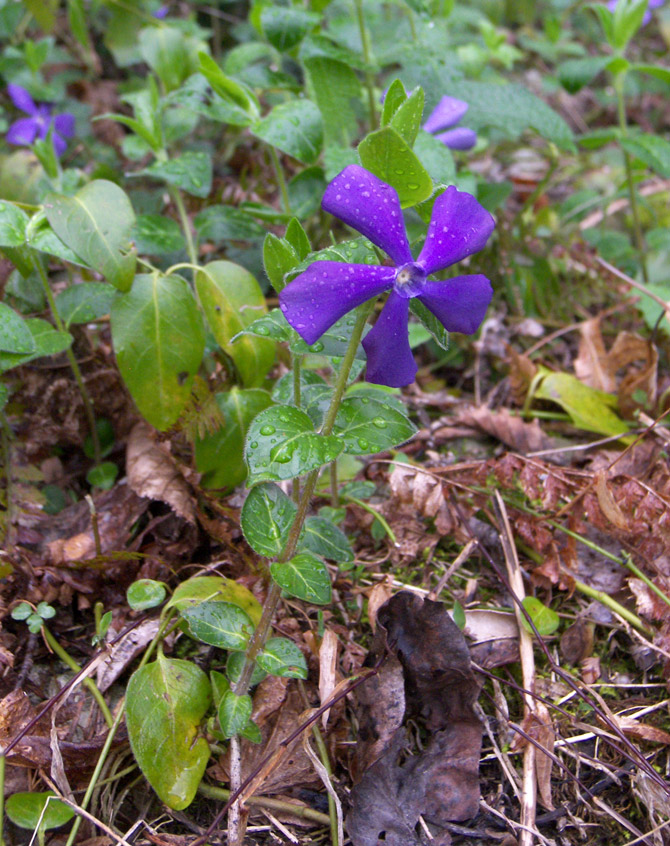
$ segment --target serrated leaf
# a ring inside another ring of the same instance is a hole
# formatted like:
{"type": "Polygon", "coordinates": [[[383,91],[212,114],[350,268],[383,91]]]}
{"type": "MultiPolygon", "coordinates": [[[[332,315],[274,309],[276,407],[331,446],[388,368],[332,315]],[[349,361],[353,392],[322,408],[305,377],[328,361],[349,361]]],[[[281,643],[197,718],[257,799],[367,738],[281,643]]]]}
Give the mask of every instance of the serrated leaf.
{"type": "Polygon", "coordinates": [[[321,114],[317,106],[309,100],[301,99],[278,104],[268,115],[253,126],[252,131],[255,136],[305,164],[312,164],[320,153],[323,143],[323,124],[321,114]]]}
{"type": "Polygon", "coordinates": [[[73,338],[69,333],[57,331],[51,324],[44,320],[37,318],[29,318],[24,321],[31,334],[34,342],[34,351],[29,353],[13,353],[0,351],[0,372],[7,370],[43,356],[55,355],[64,351],[72,344],[73,338]]]}
{"type": "Polygon", "coordinates": [[[296,6],[283,7],[275,4],[264,6],[261,12],[260,19],[262,30],[268,40],[278,51],[289,51],[299,44],[302,39],[312,28],[318,24],[320,19],[319,15],[296,6]]]}
{"type": "Polygon", "coordinates": [[[249,425],[257,414],[272,404],[271,396],[263,389],[241,389],[234,387],[228,392],[216,394],[216,401],[223,415],[225,425],[215,432],[196,439],[195,446],[196,467],[203,476],[201,483],[205,488],[224,489],[232,488],[244,481],[247,475],[247,469],[244,459],[244,444],[249,425]]]}
{"type": "Polygon", "coordinates": [[[140,768],[161,800],[174,810],[182,810],[191,803],[209,760],[210,751],[206,739],[197,736],[199,726],[209,707],[211,695],[209,682],[204,672],[191,662],[179,659],[167,659],[159,652],[158,659],[135,672],[129,681],[126,693],[126,722],[132,750],[140,768]]]}
{"type": "Polygon", "coordinates": [[[358,150],[362,166],[395,189],[399,196],[401,207],[406,208],[426,200],[432,193],[433,187],[431,178],[411,148],[398,132],[390,125],[367,135],[359,145],[358,150]]]}
{"type": "Polygon", "coordinates": [[[166,161],[156,161],[146,168],[133,174],[138,177],[144,175],[163,180],[168,184],[179,188],[196,197],[205,198],[210,194],[212,182],[212,160],[210,154],[200,151],[187,151],[180,156],[166,161]]]}
{"type": "Polygon", "coordinates": [[[231,689],[224,693],[218,708],[218,716],[221,729],[224,736],[228,738],[236,736],[240,734],[249,721],[252,711],[252,701],[250,695],[237,695],[231,689]]]}
{"type": "Polygon", "coordinates": [[[345,443],[345,451],[350,454],[374,454],[406,442],[416,433],[417,429],[406,417],[388,404],[366,397],[353,397],[344,399],[338,413],[333,431],[345,443]]]}
{"type": "Polygon", "coordinates": [[[26,228],[28,224],[29,218],[20,208],[9,202],[5,201],[0,201],[0,247],[15,247],[20,246],[26,242],[26,228]]]}
{"type": "Polygon", "coordinates": [[[85,282],[73,285],[60,292],[55,299],[56,306],[58,313],[66,327],[73,323],[78,324],[90,322],[110,313],[112,303],[115,297],[115,289],[107,283],[95,282],[85,282]]]}
{"type": "Polygon", "coordinates": [[[249,469],[249,485],[267,481],[277,481],[295,478],[332,461],[342,452],[344,445],[340,438],[333,436],[323,436],[315,432],[311,419],[306,413],[291,406],[273,406],[260,413],[251,424],[247,437],[245,456],[249,469]]]}
{"type": "Polygon", "coordinates": [[[193,380],[202,360],[205,344],[205,334],[201,316],[189,285],[182,278],[155,273],[137,275],[129,292],[117,296],[111,311],[112,338],[119,370],[138,408],[149,423],[159,430],[166,430],[178,419],[190,396],[193,380]]]}
{"type": "Polygon", "coordinates": [[[44,202],[44,209],[50,225],[60,240],[91,267],[103,274],[108,281],[121,291],[127,291],[131,286],[135,271],[136,261],[135,256],[126,254],[129,248],[130,232],[135,222],[135,216],[129,199],[125,192],[114,183],[104,180],[94,180],[86,185],[72,197],[52,193],[48,194],[44,202]]]}
{"type": "Polygon", "coordinates": [[[270,567],[272,577],[282,589],[291,595],[315,604],[324,605],[330,603],[332,592],[330,580],[327,568],[321,560],[310,553],[299,553],[288,562],[273,562],[270,567]]]}
{"type": "Polygon", "coordinates": [[[352,562],[354,558],[353,552],[346,535],[328,519],[318,516],[310,516],[306,518],[304,528],[299,540],[298,550],[307,550],[319,556],[342,564],[352,562]]]}
{"type": "Polygon", "coordinates": [[[248,614],[237,605],[224,601],[213,601],[209,600],[180,610],[181,617],[187,622],[189,630],[193,637],[206,643],[221,648],[236,651],[244,651],[253,632],[254,626],[248,614]]]}
{"type": "Polygon", "coordinates": [[[259,623],[263,609],[250,590],[234,580],[221,576],[197,576],[189,579],[178,585],[170,599],[166,604],[166,610],[174,607],[181,612],[188,608],[196,606],[203,602],[226,602],[240,607],[249,617],[255,626],[259,623]]]}
{"type": "Polygon", "coordinates": [[[35,352],[36,348],[35,341],[25,319],[7,304],[0,302],[0,351],[12,353],[29,354],[35,352]]]}
{"type": "Polygon", "coordinates": [[[178,223],[171,218],[161,215],[147,214],[138,216],[134,227],[131,232],[131,237],[135,244],[139,254],[152,255],[163,255],[185,250],[185,240],[178,223]]]}
{"type": "Polygon", "coordinates": [[[276,484],[264,483],[256,486],[250,491],[243,505],[240,517],[242,531],[248,543],[256,552],[269,558],[278,556],[286,543],[288,532],[294,520],[297,509],[296,505],[276,484]]]}
{"type": "Polygon", "coordinates": [[[294,642],[284,638],[270,638],[264,648],[258,655],[257,659],[258,665],[268,673],[272,675],[288,678],[295,678],[306,679],[308,674],[306,661],[300,649],[294,642]]]}

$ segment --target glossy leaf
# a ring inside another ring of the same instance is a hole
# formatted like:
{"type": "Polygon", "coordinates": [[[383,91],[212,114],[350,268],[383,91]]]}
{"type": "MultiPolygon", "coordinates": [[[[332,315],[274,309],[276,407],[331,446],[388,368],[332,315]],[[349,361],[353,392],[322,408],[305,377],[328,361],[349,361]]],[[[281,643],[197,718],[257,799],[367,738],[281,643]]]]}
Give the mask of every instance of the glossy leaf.
{"type": "Polygon", "coordinates": [[[310,553],[298,553],[290,561],[281,563],[277,562],[271,563],[270,568],[272,577],[282,589],[291,595],[315,604],[324,605],[330,603],[332,593],[330,579],[326,566],[320,559],[310,553]]]}
{"type": "Polygon", "coordinates": [[[315,431],[312,422],[306,413],[291,406],[273,406],[260,413],[250,426],[245,447],[245,456],[249,469],[249,485],[261,482],[286,480],[305,474],[335,459],[345,447],[340,437],[318,435],[315,431]]]}
{"type": "Polygon", "coordinates": [[[48,791],[43,793],[33,792],[16,792],[7,797],[5,808],[8,817],[16,826],[26,829],[38,829],[42,831],[59,827],[70,821],[75,816],[75,811],[58,799],[53,791],[48,791]]]}
{"type": "Polygon", "coordinates": [[[304,529],[299,541],[298,550],[307,550],[321,557],[340,563],[349,563],[354,560],[354,555],[346,535],[328,519],[318,516],[308,516],[305,521],[304,529]]]}
{"type": "MultiPolygon", "coordinates": [[[[232,683],[236,683],[240,678],[245,660],[245,656],[243,652],[230,652],[226,664],[226,673],[228,678],[232,683]]],[[[253,687],[260,683],[268,674],[256,664],[253,669],[250,681],[250,686],[253,687]]]]}
{"type": "Polygon", "coordinates": [[[126,597],[128,604],[132,610],[138,611],[145,610],[158,606],[163,602],[166,596],[166,588],[163,582],[145,578],[134,581],[128,588],[126,592],[126,597]]]}
{"type": "Polygon", "coordinates": [[[190,633],[197,639],[219,648],[241,651],[245,649],[254,627],[249,615],[242,610],[238,605],[223,601],[213,601],[209,600],[184,608],[180,612],[182,617],[187,623],[190,633]]]}
{"type": "Polygon", "coordinates": [[[286,543],[288,532],[293,522],[297,509],[296,505],[277,485],[270,483],[262,483],[251,489],[243,505],[240,518],[242,531],[249,545],[259,554],[271,558],[278,556],[286,543]]]}
{"type": "Polygon", "coordinates": [[[112,307],[111,316],[112,336],[119,370],[138,408],[149,423],[159,430],[166,430],[178,419],[190,396],[193,380],[202,360],[205,343],[205,336],[201,316],[190,288],[184,280],[175,276],[165,276],[156,273],[137,275],[130,291],[117,297],[112,307]]]}
{"type": "MultiPolygon", "coordinates": [[[[560,624],[560,619],[558,614],[552,609],[546,606],[538,599],[532,596],[526,596],[522,601],[523,606],[531,618],[538,633],[542,636],[548,636],[554,633],[558,628],[560,624]]],[[[521,622],[523,626],[529,633],[534,633],[525,616],[521,616],[521,622]]]]}
{"type": "Polygon", "coordinates": [[[252,701],[250,695],[236,695],[231,689],[224,693],[218,708],[218,716],[221,729],[224,736],[228,738],[239,735],[247,724],[251,716],[252,710],[252,701]]]}
{"type": "Polygon", "coordinates": [[[584,430],[606,435],[623,435],[629,432],[628,426],[614,411],[617,402],[614,396],[586,385],[571,374],[559,372],[548,372],[539,381],[533,393],[533,398],[552,401],[562,407],[570,417],[574,425],[584,430]]]}
{"type": "Polygon", "coordinates": [[[269,674],[282,677],[306,679],[308,674],[306,660],[299,647],[293,641],[278,637],[269,639],[264,648],[258,655],[257,661],[259,666],[269,674]]]}
{"type": "Polygon", "coordinates": [[[365,397],[353,397],[343,400],[335,422],[334,433],[344,441],[346,452],[352,454],[373,454],[404,443],[416,433],[416,427],[408,419],[389,404],[365,397]]]}
{"type": "Polygon", "coordinates": [[[242,331],[267,311],[264,294],[254,276],[241,266],[227,261],[216,261],[208,264],[196,274],[196,290],[207,320],[217,342],[228,356],[232,357],[244,387],[256,387],[261,385],[275,359],[275,344],[271,341],[248,335],[238,336],[242,331]]]}
{"type": "Polygon", "coordinates": [[[300,259],[295,250],[285,239],[281,239],[272,233],[268,233],[263,243],[263,263],[266,274],[277,294],[285,287],[285,275],[299,263],[300,259]]]}
{"type": "Polygon", "coordinates": [[[300,260],[304,260],[311,251],[311,245],[308,237],[304,229],[298,219],[294,217],[290,221],[287,227],[285,237],[286,242],[292,246],[300,260]]]}
{"type": "Polygon", "coordinates": [[[408,96],[404,86],[401,80],[396,78],[388,88],[384,96],[381,119],[381,127],[390,124],[391,120],[398,110],[406,101],[408,96]]]}
{"type": "Polygon", "coordinates": [[[264,118],[253,126],[252,133],[262,140],[305,164],[312,164],[320,153],[323,143],[323,125],[320,111],[314,103],[304,98],[279,104],[264,118]]]}
{"type": "Polygon", "coordinates": [[[429,331],[433,338],[440,348],[448,351],[449,345],[449,333],[431,311],[424,306],[416,297],[410,300],[410,309],[419,319],[425,328],[429,331]]]}
{"type": "Polygon", "coordinates": [[[187,249],[184,238],[177,221],[163,215],[147,214],[138,216],[131,233],[131,237],[135,243],[138,253],[148,255],[163,255],[181,251],[187,249]]]}
{"type": "Polygon", "coordinates": [[[262,607],[250,590],[232,579],[221,576],[195,576],[178,585],[166,606],[166,610],[175,607],[180,613],[185,610],[196,606],[203,602],[221,601],[236,605],[249,616],[255,626],[259,623],[262,612],[262,607]]]}
{"type": "Polygon", "coordinates": [[[195,457],[197,470],[203,474],[201,482],[205,488],[229,489],[243,482],[247,475],[247,468],[244,458],[244,445],[248,427],[257,414],[272,404],[272,399],[265,390],[257,389],[241,390],[235,387],[228,392],[216,394],[216,400],[224,418],[224,426],[219,430],[195,441],[195,457]]]}
{"type": "Polygon", "coordinates": [[[85,282],[68,287],[60,292],[55,299],[56,306],[58,313],[66,327],[73,323],[78,324],[90,322],[110,313],[115,294],[115,289],[106,283],[96,282],[85,282]]]}
{"type": "Polygon", "coordinates": [[[211,241],[217,243],[224,240],[256,240],[265,237],[265,230],[248,214],[234,206],[214,205],[205,208],[194,217],[194,225],[200,241],[211,241]]]}
{"type": "Polygon", "coordinates": [[[210,684],[204,672],[192,662],[179,659],[168,659],[159,651],[158,659],[135,672],[129,681],[126,693],[126,722],[132,750],[140,768],[161,800],[174,810],[182,810],[191,803],[204,773],[210,753],[206,739],[197,736],[199,726],[209,707],[211,696],[210,684]]]}
{"type": "Polygon", "coordinates": [[[391,126],[387,126],[366,136],[357,148],[363,166],[383,181],[395,188],[403,208],[415,205],[427,199],[432,194],[433,186],[430,176],[403,137],[391,126]]]}
{"type": "Polygon", "coordinates": [[[312,28],[318,24],[320,19],[319,15],[296,6],[285,7],[274,4],[270,4],[263,7],[260,17],[261,26],[264,34],[270,43],[279,51],[288,51],[299,44],[302,39],[312,28]]]}
{"type": "Polygon", "coordinates": [[[0,351],[15,353],[29,354],[36,350],[35,340],[24,318],[5,303],[0,302],[0,351]]]}
{"type": "Polygon", "coordinates": [[[126,193],[114,183],[104,180],[94,180],[86,185],[72,197],[49,193],[44,202],[44,209],[50,225],[60,240],[91,267],[103,274],[108,281],[121,291],[127,291],[131,286],[135,270],[136,260],[133,254],[128,255],[130,232],[135,221],[134,211],[126,193]]]}
{"type": "Polygon", "coordinates": [[[136,175],[152,176],[178,188],[196,197],[205,198],[210,194],[212,182],[212,162],[210,154],[200,151],[187,151],[180,156],[166,161],[156,161],[142,171],[138,171],[136,175]]]}
{"type": "Polygon", "coordinates": [[[330,57],[316,56],[303,60],[312,95],[322,115],[326,144],[340,144],[347,147],[357,131],[358,125],[355,109],[351,105],[361,99],[361,85],[353,68],[345,62],[330,57]]]}
{"type": "Polygon", "coordinates": [[[413,146],[420,128],[424,105],[424,93],[421,87],[417,87],[402,104],[398,107],[390,121],[390,126],[395,129],[410,147],[413,146]]]}
{"type": "Polygon", "coordinates": [[[20,246],[26,242],[26,229],[29,218],[20,208],[12,203],[5,201],[0,201],[0,247],[13,247],[20,246]]]}
{"type": "Polygon", "coordinates": [[[54,355],[65,351],[71,344],[73,340],[72,336],[66,332],[59,332],[48,322],[39,318],[27,318],[25,324],[31,333],[34,343],[34,350],[29,353],[13,353],[0,351],[0,372],[10,369],[40,357],[54,355]]]}

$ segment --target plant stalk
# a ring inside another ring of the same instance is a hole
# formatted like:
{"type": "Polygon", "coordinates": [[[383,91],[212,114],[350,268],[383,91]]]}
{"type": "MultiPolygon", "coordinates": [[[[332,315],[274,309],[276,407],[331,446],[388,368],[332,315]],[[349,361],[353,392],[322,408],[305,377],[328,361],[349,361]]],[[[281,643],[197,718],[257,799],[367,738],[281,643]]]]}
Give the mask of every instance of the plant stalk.
{"type": "Polygon", "coordinates": [[[363,56],[366,65],[365,74],[365,83],[368,94],[368,105],[370,125],[371,132],[377,128],[377,106],[375,94],[375,87],[374,76],[371,69],[372,56],[369,35],[365,23],[362,0],[354,0],[357,21],[361,40],[363,56]]]}
{"type": "Polygon", "coordinates": [[[278,157],[276,148],[272,145],[268,145],[272,164],[280,191],[285,213],[290,216],[292,212],[286,183],[282,167],[278,157]]]}
{"type": "Polygon", "coordinates": [[[198,263],[198,256],[194,240],[190,221],[179,189],[173,186],[169,186],[169,192],[177,210],[180,220],[181,226],[186,242],[190,263],[197,267],[198,263]]]}

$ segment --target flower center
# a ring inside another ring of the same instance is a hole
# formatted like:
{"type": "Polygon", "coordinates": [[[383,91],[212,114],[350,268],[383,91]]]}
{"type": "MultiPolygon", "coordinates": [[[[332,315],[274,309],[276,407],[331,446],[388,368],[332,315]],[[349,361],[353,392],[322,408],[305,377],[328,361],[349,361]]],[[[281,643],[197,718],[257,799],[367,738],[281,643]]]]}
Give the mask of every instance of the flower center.
{"type": "Polygon", "coordinates": [[[420,294],[424,285],[426,279],[426,275],[422,267],[416,263],[412,262],[399,267],[396,274],[394,282],[394,287],[397,293],[406,298],[414,297],[420,294]]]}

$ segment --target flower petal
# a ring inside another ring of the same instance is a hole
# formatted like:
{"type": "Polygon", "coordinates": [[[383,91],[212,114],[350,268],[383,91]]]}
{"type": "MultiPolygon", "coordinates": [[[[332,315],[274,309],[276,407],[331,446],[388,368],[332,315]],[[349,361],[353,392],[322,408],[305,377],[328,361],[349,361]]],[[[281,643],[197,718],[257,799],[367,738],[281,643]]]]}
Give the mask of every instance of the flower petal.
{"type": "Polygon", "coordinates": [[[453,186],[449,186],[435,201],[425,243],[417,260],[418,264],[422,265],[427,275],[443,269],[482,249],[485,245],[495,225],[494,219],[473,196],[466,192],[459,191],[453,186]]]}
{"type": "Polygon", "coordinates": [[[7,89],[10,97],[15,106],[19,109],[30,115],[32,115],[38,110],[29,92],[21,86],[16,84],[9,84],[7,89]]]}
{"type": "Polygon", "coordinates": [[[430,133],[435,133],[452,126],[457,123],[465,115],[469,107],[467,102],[451,97],[445,95],[441,99],[424,124],[423,129],[430,133]]]}
{"type": "Polygon", "coordinates": [[[75,118],[73,114],[69,113],[64,113],[57,115],[53,118],[54,128],[56,132],[66,138],[69,138],[73,136],[75,132],[75,118]]]}
{"type": "Polygon", "coordinates": [[[314,343],[325,331],[349,311],[387,289],[393,284],[395,268],[361,264],[351,264],[329,261],[315,261],[309,268],[286,286],[279,295],[280,306],[288,322],[308,344],[314,343]]]}
{"type": "Polygon", "coordinates": [[[476,332],[483,320],[493,294],[490,282],[484,275],[462,275],[445,281],[427,282],[418,298],[438,319],[448,331],[470,334],[476,332]]]}
{"type": "Polygon", "coordinates": [[[389,255],[398,266],[412,260],[397,192],[393,188],[359,165],[348,165],[328,186],[324,194],[322,205],[324,209],[360,232],[389,255]]]}
{"type": "Polygon", "coordinates": [[[451,149],[460,150],[468,150],[475,146],[477,140],[477,136],[474,130],[464,127],[457,127],[435,135],[436,138],[451,149]]]}
{"type": "Polygon", "coordinates": [[[39,132],[39,127],[34,118],[22,118],[12,124],[9,129],[5,137],[6,141],[11,144],[22,145],[28,145],[32,144],[39,132]]]}
{"type": "Polygon", "coordinates": [[[393,387],[401,387],[409,384],[414,380],[417,369],[409,344],[408,333],[409,300],[392,291],[375,324],[363,340],[363,344],[367,357],[366,381],[393,387]]]}
{"type": "Polygon", "coordinates": [[[65,139],[61,137],[58,133],[54,131],[52,138],[55,151],[57,156],[60,157],[64,153],[67,148],[67,143],[65,139]]]}

